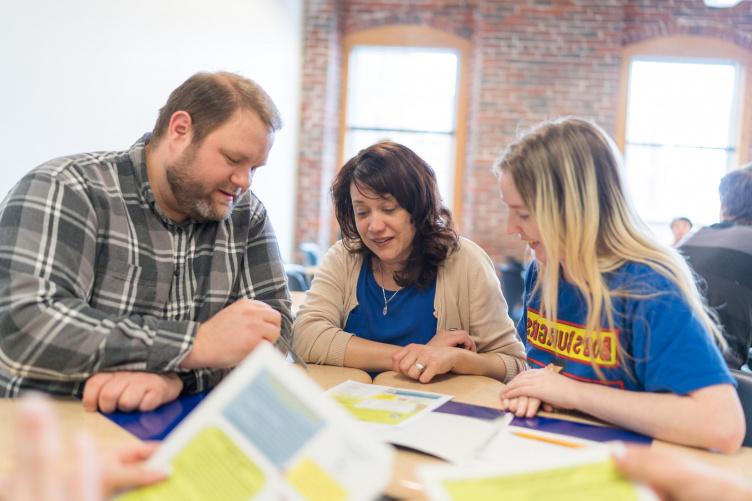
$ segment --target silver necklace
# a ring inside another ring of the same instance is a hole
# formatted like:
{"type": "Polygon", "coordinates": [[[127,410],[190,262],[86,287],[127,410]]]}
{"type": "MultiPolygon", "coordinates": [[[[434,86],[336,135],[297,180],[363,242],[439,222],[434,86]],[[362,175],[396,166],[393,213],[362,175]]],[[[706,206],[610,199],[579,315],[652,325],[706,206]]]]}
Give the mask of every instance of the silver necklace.
{"type": "MultiPolygon", "coordinates": [[[[384,306],[382,312],[383,316],[386,316],[388,313],[388,303],[399,293],[400,289],[396,291],[387,299],[384,287],[381,284],[382,293],[384,301],[384,306]]],[[[380,262],[378,266],[379,270],[379,274],[381,278],[382,284],[384,280],[380,262]]]]}

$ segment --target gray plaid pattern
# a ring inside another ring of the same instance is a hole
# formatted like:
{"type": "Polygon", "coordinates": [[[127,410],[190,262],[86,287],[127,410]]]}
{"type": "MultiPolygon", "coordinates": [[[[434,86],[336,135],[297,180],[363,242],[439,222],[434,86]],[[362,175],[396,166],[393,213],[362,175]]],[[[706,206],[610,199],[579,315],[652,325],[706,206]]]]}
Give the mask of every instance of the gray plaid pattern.
{"type": "Polygon", "coordinates": [[[87,377],[102,370],[178,371],[188,392],[202,391],[218,383],[225,372],[212,370],[180,371],[179,364],[190,351],[198,325],[241,297],[263,300],[282,314],[282,334],[291,346],[291,304],[276,239],[263,204],[250,192],[244,195],[228,219],[221,222],[191,222],[175,224],[160,213],[146,175],[144,149],[148,134],[127,151],[90,153],[56,159],[39,166],[23,178],[0,205],[0,396],[17,396],[21,390],[36,389],[55,394],[80,396],[87,377]]]}

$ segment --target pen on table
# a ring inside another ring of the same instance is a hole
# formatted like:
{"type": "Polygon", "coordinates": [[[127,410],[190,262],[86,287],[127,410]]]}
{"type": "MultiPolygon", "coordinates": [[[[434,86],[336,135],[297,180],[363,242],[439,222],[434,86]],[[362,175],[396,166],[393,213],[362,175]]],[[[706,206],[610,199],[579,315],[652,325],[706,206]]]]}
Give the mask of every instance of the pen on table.
{"type": "Polygon", "coordinates": [[[538,434],[518,430],[511,433],[518,437],[548,443],[565,447],[574,448],[580,448],[584,447],[584,445],[574,442],[557,438],[545,436],[538,434]]]}

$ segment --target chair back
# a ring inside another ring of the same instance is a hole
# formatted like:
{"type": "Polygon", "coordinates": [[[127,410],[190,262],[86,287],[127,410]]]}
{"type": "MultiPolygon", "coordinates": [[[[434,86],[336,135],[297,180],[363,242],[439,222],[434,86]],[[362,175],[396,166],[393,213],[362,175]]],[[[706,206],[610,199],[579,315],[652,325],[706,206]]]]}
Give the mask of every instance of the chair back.
{"type": "Polygon", "coordinates": [[[311,242],[302,242],[299,247],[299,248],[302,253],[304,261],[305,266],[313,267],[318,266],[320,259],[321,252],[319,247],[317,243],[311,242]]]}
{"type": "Polygon", "coordinates": [[[309,287],[303,266],[292,264],[284,264],[288,285],[289,291],[307,291],[309,287]]]}
{"type": "Polygon", "coordinates": [[[733,369],[730,369],[730,371],[737,382],[737,392],[742,405],[746,421],[746,432],[743,444],[744,447],[752,447],[752,372],[733,369]]]}

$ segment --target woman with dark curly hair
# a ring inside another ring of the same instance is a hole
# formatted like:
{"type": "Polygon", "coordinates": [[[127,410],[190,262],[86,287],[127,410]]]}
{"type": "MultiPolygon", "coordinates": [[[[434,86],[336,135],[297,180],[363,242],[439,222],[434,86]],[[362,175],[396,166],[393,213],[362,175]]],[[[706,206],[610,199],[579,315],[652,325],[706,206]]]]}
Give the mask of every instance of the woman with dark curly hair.
{"type": "Polygon", "coordinates": [[[486,375],[506,382],[525,368],[524,347],[515,333],[492,261],[480,247],[456,234],[450,211],[441,204],[435,173],[425,162],[406,146],[384,141],[364,149],[346,163],[333,182],[331,190],[336,214],[343,236],[326,254],[294,324],[294,344],[296,351],[308,362],[359,368],[372,372],[394,370],[425,383],[438,374],[449,373],[486,375]]]}

